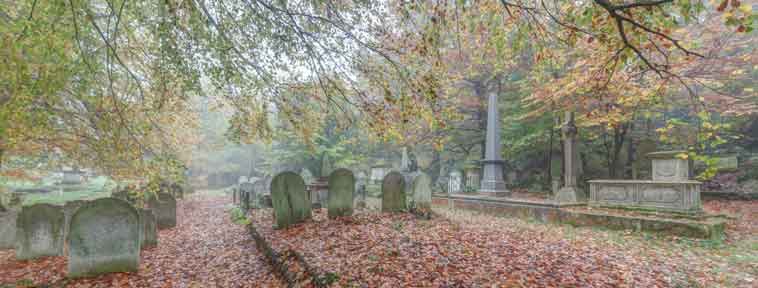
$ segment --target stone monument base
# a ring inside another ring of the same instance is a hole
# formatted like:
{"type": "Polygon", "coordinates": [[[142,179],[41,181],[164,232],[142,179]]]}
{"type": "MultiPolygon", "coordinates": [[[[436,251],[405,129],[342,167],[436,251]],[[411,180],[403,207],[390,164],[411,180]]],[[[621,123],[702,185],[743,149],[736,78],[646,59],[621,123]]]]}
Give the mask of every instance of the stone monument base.
{"type": "Polygon", "coordinates": [[[554,200],[557,203],[563,204],[578,203],[578,195],[577,197],[578,192],[576,188],[577,187],[573,187],[565,186],[558,190],[557,194],[555,195],[554,200]]]}

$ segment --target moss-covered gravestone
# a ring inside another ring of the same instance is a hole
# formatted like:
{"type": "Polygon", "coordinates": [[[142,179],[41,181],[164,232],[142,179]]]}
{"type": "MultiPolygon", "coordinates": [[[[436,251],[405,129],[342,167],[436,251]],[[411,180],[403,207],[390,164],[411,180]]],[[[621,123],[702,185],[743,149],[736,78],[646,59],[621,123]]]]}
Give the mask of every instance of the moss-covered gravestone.
{"type": "Polygon", "coordinates": [[[174,197],[168,193],[158,193],[157,197],[152,197],[149,202],[149,207],[153,212],[157,219],[157,225],[158,229],[166,229],[175,227],[177,222],[176,217],[176,201],[174,197]]]}
{"type": "Polygon", "coordinates": [[[67,238],[69,248],[68,267],[68,278],[85,277],[114,272],[123,272],[136,271],[139,265],[140,255],[140,247],[143,225],[138,210],[134,208],[128,203],[122,200],[114,198],[102,198],[87,203],[79,208],[74,214],[71,220],[70,232],[67,238]]]}
{"type": "Polygon", "coordinates": [[[0,212],[0,250],[5,249],[11,249],[15,247],[16,229],[16,222],[18,211],[8,210],[4,212],[0,212]]]}
{"type": "Polygon", "coordinates": [[[349,170],[341,168],[333,171],[329,176],[328,185],[328,216],[330,217],[347,216],[352,215],[353,209],[353,197],[355,186],[355,178],[352,172],[349,170]]]}
{"type": "Polygon", "coordinates": [[[271,183],[271,191],[272,205],[274,210],[277,228],[284,229],[293,224],[301,222],[311,217],[311,204],[306,195],[304,180],[297,174],[293,172],[283,172],[274,177],[271,183]]]}
{"type": "Polygon", "coordinates": [[[385,176],[382,182],[382,212],[391,212],[402,211],[406,209],[405,186],[403,175],[398,172],[394,171],[385,176]]]}
{"type": "Polygon", "coordinates": [[[431,205],[432,197],[431,178],[427,175],[423,173],[418,173],[413,180],[412,189],[413,193],[412,197],[414,204],[414,208],[419,210],[428,211],[431,209],[431,205]]]}
{"type": "Polygon", "coordinates": [[[157,220],[151,209],[140,209],[140,214],[142,226],[141,248],[153,247],[158,244],[157,227],[157,220]]]}
{"type": "Polygon", "coordinates": [[[48,204],[35,204],[35,205],[23,207],[16,220],[16,258],[21,260],[26,259],[31,259],[46,256],[57,256],[62,254],[65,217],[62,207],[48,204]]]}

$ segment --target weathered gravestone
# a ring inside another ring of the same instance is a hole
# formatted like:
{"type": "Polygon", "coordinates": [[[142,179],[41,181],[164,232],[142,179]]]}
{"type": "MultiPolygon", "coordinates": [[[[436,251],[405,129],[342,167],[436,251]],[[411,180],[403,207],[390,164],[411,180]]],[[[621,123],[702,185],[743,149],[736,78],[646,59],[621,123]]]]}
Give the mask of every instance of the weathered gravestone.
{"type": "Polygon", "coordinates": [[[11,249],[15,247],[16,227],[17,216],[18,212],[12,210],[8,210],[4,212],[0,212],[0,249],[11,249]]]}
{"type": "Polygon", "coordinates": [[[427,211],[431,210],[432,193],[431,182],[431,178],[427,175],[423,173],[419,173],[414,179],[412,185],[414,208],[418,210],[427,211]]]}
{"type": "Polygon", "coordinates": [[[62,207],[48,204],[35,204],[35,205],[23,207],[17,218],[16,231],[16,258],[21,260],[30,259],[46,256],[56,256],[62,254],[62,242],[64,230],[65,217],[62,207]]]}
{"type": "Polygon", "coordinates": [[[176,226],[176,201],[174,197],[167,193],[158,193],[157,197],[153,196],[149,202],[149,207],[154,213],[157,219],[157,225],[158,229],[163,229],[172,228],[176,226]]]}
{"type": "Polygon", "coordinates": [[[256,201],[257,197],[254,188],[255,188],[253,183],[246,182],[239,185],[239,189],[241,192],[242,197],[241,198],[241,209],[245,210],[258,207],[256,201]]]}
{"type": "Polygon", "coordinates": [[[385,176],[382,182],[382,204],[381,208],[383,212],[392,212],[401,211],[406,209],[405,186],[403,174],[393,171],[385,176]]]}
{"type": "Polygon", "coordinates": [[[234,187],[233,189],[232,187],[232,196],[233,204],[237,204],[238,202],[238,188],[234,187]]]}
{"type": "Polygon", "coordinates": [[[70,221],[72,217],[76,210],[87,202],[86,200],[76,200],[70,201],[65,203],[63,209],[65,219],[64,222],[64,231],[63,236],[64,252],[63,254],[65,255],[68,248],[66,245],[65,238],[69,233],[70,225],[70,221]]]}
{"type": "Polygon", "coordinates": [[[352,215],[353,209],[353,197],[355,186],[355,178],[350,170],[341,168],[340,169],[334,170],[329,177],[328,184],[328,217],[348,216],[352,215]]]}
{"type": "Polygon", "coordinates": [[[68,276],[73,278],[91,276],[107,273],[136,271],[139,265],[140,249],[143,223],[141,222],[139,212],[125,201],[113,198],[102,198],[87,203],[78,209],[71,219],[71,228],[67,240],[69,248],[68,267],[68,276]]]}
{"type": "Polygon", "coordinates": [[[157,245],[158,240],[157,231],[157,219],[152,210],[148,209],[139,209],[142,226],[141,248],[153,247],[157,245]]]}
{"type": "Polygon", "coordinates": [[[170,187],[169,191],[175,198],[176,199],[183,199],[184,194],[184,190],[182,186],[177,183],[171,183],[169,187],[170,187]]]}
{"type": "Polygon", "coordinates": [[[311,204],[308,199],[306,194],[304,181],[299,175],[293,172],[283,172],[274,177],[271,183],[271,196],[276,220],[277,228],[282,229],[286,228],[293,224],[301,222],[311,217],[311,204]]]}

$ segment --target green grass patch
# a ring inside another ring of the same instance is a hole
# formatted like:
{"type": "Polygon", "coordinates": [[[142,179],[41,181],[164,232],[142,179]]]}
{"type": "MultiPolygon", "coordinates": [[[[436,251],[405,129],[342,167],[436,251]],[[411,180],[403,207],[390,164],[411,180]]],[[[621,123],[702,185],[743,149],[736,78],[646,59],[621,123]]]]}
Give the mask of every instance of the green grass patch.
{"type": "MultiPolygon", "coordinates": [[[[110,197],[112,189],[116,186],[115,182],[106,177],[101,176],[93,179],[89,182],[78,185],[62,185],[56,186],[52,193],[25,193],[24,198],[23,205],[27,206],[30,205],[42,203],[53,204],[64,204],[65,202],[77,200],[88,199],[88,200],[101,198],[110,197]]],[[[27,187],[31,188],[35,187],[27,187]]]]}
{"type": "Polygon", "coordinates": [[[242,225],[247,225],[251,224],[251,220],[246,217],[246,213],[241,209],[238,207],[234,207],[229,210],[230,216],[232,220],[235,224],[242,225]]]}

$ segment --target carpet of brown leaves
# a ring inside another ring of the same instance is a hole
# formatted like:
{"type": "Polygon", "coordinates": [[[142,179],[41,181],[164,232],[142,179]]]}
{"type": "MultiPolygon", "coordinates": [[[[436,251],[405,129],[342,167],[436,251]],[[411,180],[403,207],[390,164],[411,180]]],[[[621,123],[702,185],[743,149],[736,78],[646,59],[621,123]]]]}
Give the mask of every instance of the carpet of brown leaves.
{"type": "MultiPolygon", "coordinates": [[[[740,248],[729,243],[715,245],[710,242],[626,231],[613,231],[536,223],[519,219],[494,217],[463,211],[436,210],[440,215],[431,220],[420,220],[409,214],[380,214],[363,211],[351,217],[327,220],[325,210],[315,211],[312,221],[284,230],[274,230],[271,210],[252,211],[253,224],[278,252],[292,249],[303,254],[308,262],[319,269],[322,274],[331,273],[337,280],[332,287],[488,287],[492,286],[517,287],[755,287],[758,268],[750,259],[758,259],[758,252],[751,248],[757,242],[740,242],[740,248]]],[[[722,205],[745,211],[755,208],[755,203],[740,202],[722,205]]],[[[747,216],[741,215],[735,220],[741,224],[747,216]]],[[[740,224],[731,228],[741,229],[740,224]]]]}
{"type": "Polygon", "coordinates": [[[65,280],[66,268],[66,257],[50,257],[28,261],[16,261],[12,250],[0,251],[0,283],[48,285],[55,287],[280,287],[280,282],[274,276],[269,265],[265,261],[262,254],[258,252],[245,227],[232,223],[227,209],[230,199],[223,197],[199,197],[179,202],[177,207],[178,219],[178,227],[160,231],[158,247],[143,250],[139,272],[133,273],[113,273],[94,278],[70,280],[65,280]]]}

